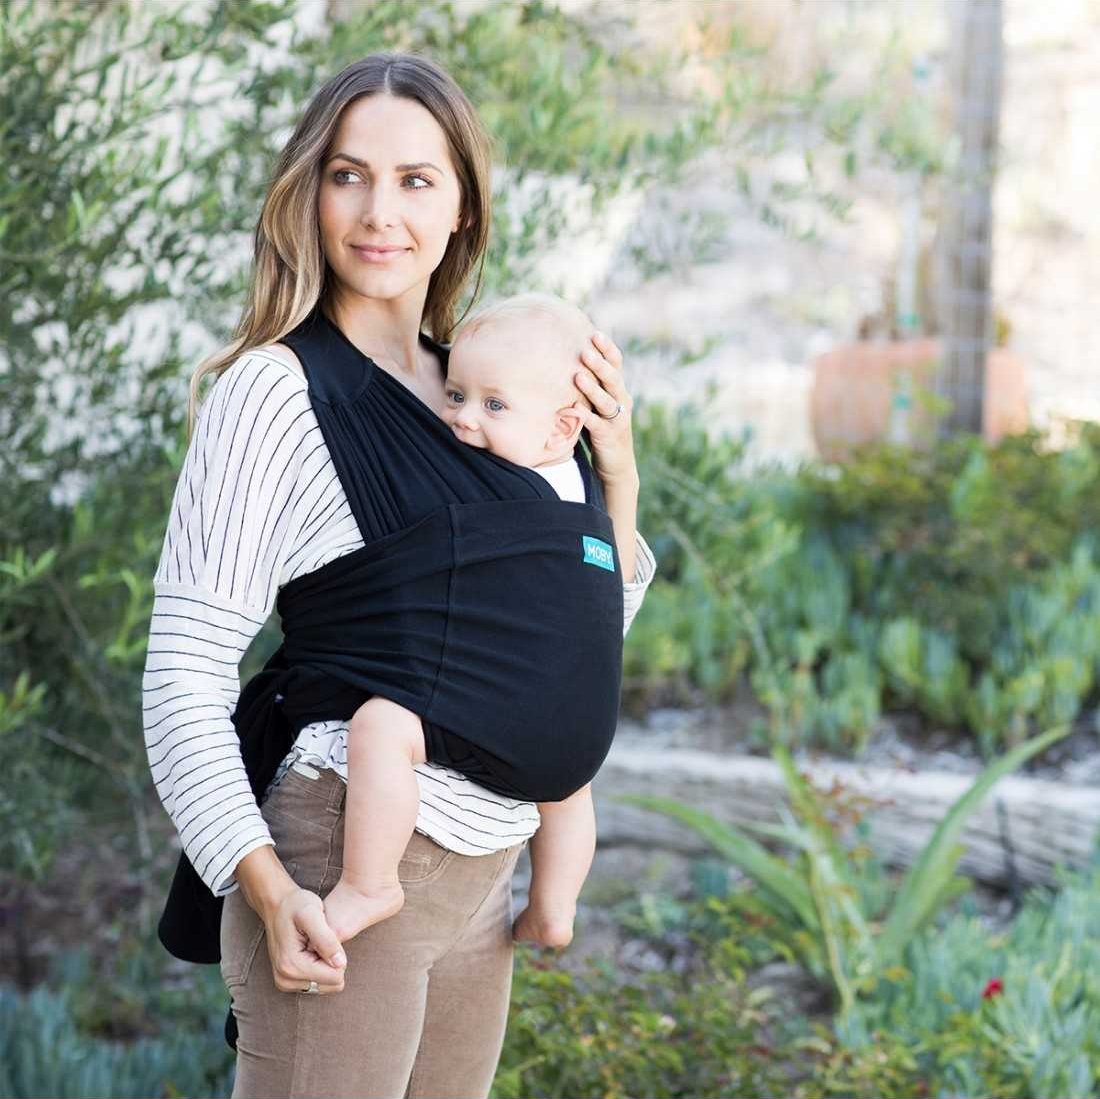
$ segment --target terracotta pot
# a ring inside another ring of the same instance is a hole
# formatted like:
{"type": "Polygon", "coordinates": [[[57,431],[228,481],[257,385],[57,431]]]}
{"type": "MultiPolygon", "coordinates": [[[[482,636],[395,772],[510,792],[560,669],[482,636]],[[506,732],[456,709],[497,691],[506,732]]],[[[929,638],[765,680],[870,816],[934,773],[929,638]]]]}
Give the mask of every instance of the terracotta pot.
{"type": "MultiPolygon", "coordinates": [[[[866,341],[842,345],[814,359],[810,406],[812,433],[820,456],[829,461],[841,460],[857,445],[890,437],[918,446],[929,446],[935,438],[934,415],[923,395],[932,391],[941,342],[934,337],[899,341],[866,341]],[[895,408],[895,393],[909,394],[907,411],[902,397],[895,408]]],[[[1026,429],[1029,423],[1026,392],[1026,377],[1023,362],[1007,348],[994,348],[987,357],[983,414],[983,434],[989,442],[1026,429]]]]}

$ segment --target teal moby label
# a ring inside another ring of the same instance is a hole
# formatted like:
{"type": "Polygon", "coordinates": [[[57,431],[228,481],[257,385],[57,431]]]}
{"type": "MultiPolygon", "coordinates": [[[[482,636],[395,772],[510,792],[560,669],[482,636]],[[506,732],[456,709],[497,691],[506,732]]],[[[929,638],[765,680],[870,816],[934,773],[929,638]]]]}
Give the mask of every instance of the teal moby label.
{"type": "Polygon", "coordinates": [[[611,545],[595,537],[582,535],[583,554],[584,562],[611,571],[615,570],[613,549],[611,545]]]}

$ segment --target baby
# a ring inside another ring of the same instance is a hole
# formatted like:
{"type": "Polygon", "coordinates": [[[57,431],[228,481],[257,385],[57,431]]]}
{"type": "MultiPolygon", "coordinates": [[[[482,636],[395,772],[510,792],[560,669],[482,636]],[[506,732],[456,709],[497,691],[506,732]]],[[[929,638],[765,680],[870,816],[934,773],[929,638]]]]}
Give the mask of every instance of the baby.
{"type": "MultiPolygon", "coordinates": [[[[572,380],[594,327],[583,311],[551,295],[523,293],[485,308],[463,326],[450,351],[443,418],[461,441],[537,471],[549,481],[561,498],[584,502],[583,478],[572,453],[584,423],[579,406],[583,396],[572,380]]],[[[398,865],[415,826],[419,804],[419,789],[413,765],[427,761],[421,717],[389,699],[374,695],[357,710],[349,724],[343,868],[340,880],[324,899],[326,920],[343,941],[400,911],[405,893],[398,879],[398,865]]],[[[515,937],[550,946],[565,946],[571,941],[578,894],[589,870],[595,850],[595,818],[589,783],[562,801],[538,803],[541,822],[529,845],[533,873],[528,904],[515,923],[515,937]]]]}

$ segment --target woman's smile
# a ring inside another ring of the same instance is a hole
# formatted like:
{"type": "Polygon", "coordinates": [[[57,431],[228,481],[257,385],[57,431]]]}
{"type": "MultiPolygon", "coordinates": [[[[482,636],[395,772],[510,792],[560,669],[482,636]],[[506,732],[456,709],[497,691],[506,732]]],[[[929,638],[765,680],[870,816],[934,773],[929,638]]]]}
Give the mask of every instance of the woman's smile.
{"type": "Polygon", "coordinates": [[[407,253],[410,249],[392,246],[357,246],[353,245],[351,250],[362,260],[371,264],[389,264],[407,253]]]}

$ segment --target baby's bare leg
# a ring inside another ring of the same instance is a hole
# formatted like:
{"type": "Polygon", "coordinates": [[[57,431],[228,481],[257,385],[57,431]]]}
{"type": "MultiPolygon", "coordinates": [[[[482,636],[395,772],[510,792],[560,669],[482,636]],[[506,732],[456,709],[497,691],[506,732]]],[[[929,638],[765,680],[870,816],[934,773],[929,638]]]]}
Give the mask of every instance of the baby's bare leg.
{"type": "Polygon", "coordinates": [[[326,896],[326,916],[342,941],[367,926],[396,913],[404,903],[404,893],[397,878],[398,865],[413,832],[419,805],[419,789],[412,765],[426,761],[422,724],[418,715],[385,698],[375,696],[362,705],[349,722],[348,747],[348,777],[345,810],[343,871],[337,886],[326,896]]]}
{"type": "Polygon", "coordinates": [[[542,823],[529,842],[532,876],[527,907],[516,921],[514,936],[519,940],[528,939],[547,946],[566,946],[571,940],[578,896],[589,871],[595,851],[596,827],[590,783],[562,801],[538,803],[542,823]]]}

